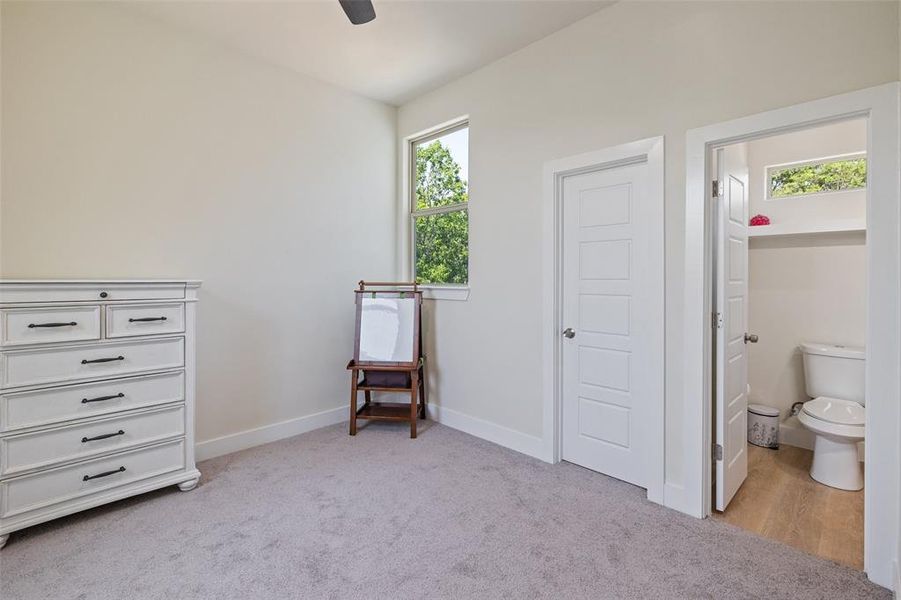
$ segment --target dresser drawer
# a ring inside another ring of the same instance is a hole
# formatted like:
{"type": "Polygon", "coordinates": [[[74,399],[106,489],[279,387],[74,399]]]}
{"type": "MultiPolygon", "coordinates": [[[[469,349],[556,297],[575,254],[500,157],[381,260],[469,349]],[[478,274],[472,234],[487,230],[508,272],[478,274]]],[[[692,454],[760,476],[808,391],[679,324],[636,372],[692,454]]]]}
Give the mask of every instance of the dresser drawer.
{"type": "Polygon", "coordinates": [[[185,431],[185,406],[174,406],[135,413],[127,413],[96,421],[15,435],[0,438],[0,477],[5,477],[66,462],[83,459],[177,437],[183,436],[185,431]]]}
{"type": "Polygon", "coordinates": [[[14,308],[0,309],[0,345],[5,346],[95,340],[100,340],[100,306],[84,306],[80,307],[37,308],[14,308]]]}
{"type": "Polygon", "coordinates": [[[73,464],[32,474],[0,481],[0,517],[7,517],[122,486],[168,473],[185,469],[185,443],[183,439],[73,464]]]}
{"type": "Polygon", "coordinates": [[[0,283],[0,303],[40,303],[118,300],[183,299],[185,295],[185,282],[175,282],[155,284],[137,283],[109,283],[105,284],[86,282],[56,282],[52,283],[0,283]]]}
{"type": "Polygon", "coordinates": [[[171,304],[137,305],[111,305],[107,307],[106,326],[106,337],[111,338],[159,334],[171,334],[184,332],[184,303],[173,303],[171,304]]]}
{"type": "Polygon", "coordinates": [[[3,352],[0,356],[1,384],[6,388],[56,383],[105,377],[157,370],[175,369],[184,365],[184,343],[182,337],[61,347],[36,350],[15,350],[3,352]]]}
{"type": "Polygon", "coordinates": [[[126,410],[144,408],[185,399],[185,377],[183,371],[105,381],[97,383],[74,385],[32,391],[0,394],[0,434],[29,427],[49,425],[77,419],[100,416],[126,410]]]}

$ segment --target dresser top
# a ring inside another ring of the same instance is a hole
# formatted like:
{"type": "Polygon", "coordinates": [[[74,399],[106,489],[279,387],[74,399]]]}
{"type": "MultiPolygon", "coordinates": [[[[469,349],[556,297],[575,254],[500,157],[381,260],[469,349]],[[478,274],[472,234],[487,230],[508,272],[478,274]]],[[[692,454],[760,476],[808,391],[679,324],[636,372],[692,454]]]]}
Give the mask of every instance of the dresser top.
{"type": "Polygon", "coordinates": [[[184,284],[190,287],[199,287],[203,281],[198,279],[152,279],[144,278],[142,279],[0,279],[0,286],[5,285],[20,285],[24,284],[43,285],[109,285],[124,284],[128,285],[135,284],[151,285],[160,284],[184,284]]]}

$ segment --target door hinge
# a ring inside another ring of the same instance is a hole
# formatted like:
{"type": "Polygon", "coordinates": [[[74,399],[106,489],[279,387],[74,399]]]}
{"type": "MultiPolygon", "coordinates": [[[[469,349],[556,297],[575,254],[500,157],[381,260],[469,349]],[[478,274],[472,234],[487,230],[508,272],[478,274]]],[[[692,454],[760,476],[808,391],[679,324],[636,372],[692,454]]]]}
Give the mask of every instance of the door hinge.
{"type": "Polygon", "coordinates": [[[712,320],[711,318],[711,325],[713,329],[718,329],[722,328],[724,324],[723,319],[722,313],[716,312],[711,313],[712,320]]]}
{"type": "Polygon", "coordinates": [[[714,444],[713,451],[714,460],[719,461],[723,460],[723,449],[722,445],[718,444],[714,444]]]}
{"type": "Polygon", "coordinates": [[[722,196],[723,188],[719,180],[713,180],[711,183],[711,193],[713,197],[718,198],[722,196]]]}

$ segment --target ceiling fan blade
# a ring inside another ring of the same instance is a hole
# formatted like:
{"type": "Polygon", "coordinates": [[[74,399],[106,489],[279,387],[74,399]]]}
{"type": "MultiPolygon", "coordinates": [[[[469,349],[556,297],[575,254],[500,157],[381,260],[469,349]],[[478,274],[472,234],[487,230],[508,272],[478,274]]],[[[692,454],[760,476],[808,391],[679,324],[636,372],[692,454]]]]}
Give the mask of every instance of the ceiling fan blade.
{"type": "Polygon", "coordinates": [[[352,24],[357,25],[366,23],[372,21],[376,16],[371,0],[339,0],[344,11],[352,24]]]}

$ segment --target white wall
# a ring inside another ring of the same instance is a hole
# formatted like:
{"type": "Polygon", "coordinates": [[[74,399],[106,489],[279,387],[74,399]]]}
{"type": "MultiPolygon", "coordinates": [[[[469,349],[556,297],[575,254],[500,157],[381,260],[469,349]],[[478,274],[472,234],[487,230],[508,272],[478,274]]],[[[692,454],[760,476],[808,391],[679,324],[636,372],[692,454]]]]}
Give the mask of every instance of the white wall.
{"type": "MultiPolygon", "coordinates": [[[[901,536],[899,536],[895,563],[894,568],[895,574],[894,591],[896,596],[901,595],[901,536]]],[[[901,18],[898,19],[899,61],[899,70],[898,79],[901,80],[901,18]]],[[[901,523],[901,502],[898,506],[899,512],[898,522],[901,523]]],[[[899,488],[897,497],[901,497],[901,480],[899,480],[899,488]]],[[[901,444],[899,444],[899,463],[901,463],[901,444]]],[[[901,420],[899,420],[899,430],[901,430],[901,420]]],[[[901,0],[899,0],[899,6],[901,6],[901,0]]],[[[901,172],[899,172],[899,178],[901,178],[901,172]]]]}
{"type": "Polygon", "coordinates": [[[814,11],[809,3],[770,3],[632,2],[613,5],[522,50],[401,107],[398,119],[399,138],[462,114],[470,115],[471,295],[469,301],[429,303],[433,370],[438,375],[432,399],[443,407],[534,437],[542,435],[540,242],[541,238],[542,166],[549,160],[661,134],[666,135],[666,484],[679,487],[683,482],[682,445],[683,402],[681,380],[684,217],[685,131],[692,128],[898,79],[898,6],[894,3],[820,3],[814,11]]]}
{"type": "MultiPolygon", "coordinates": [[[[787,416],[793,403],[806,401],[803,366],[798,344],[806,340],[860,346],[865,345],[866,320],[866,249],[864,232],[838,234],[765,238],[751,238],[749,246],[749,331],[759,335],[760,343],[750,346],[749,377],[751,401],[779,408],[783,419],[787,416]]],[[[867,120],[858,119],[748,142],[751,214],[765,213],[774,224],[792,223],[809,225],[841,219],[866,219],[866,190],[861,190],[766,200],[766,167],[770,165],[866,151],[867,120]]]]}
{"type": "Polygon", "coordinates": [[[773,165],[867,151],[867,121],[863,118],[828,125],[748,142],[750,215],[764,214],[770,217],[772,223],[801,223],[812,224],[839,219],[865,218],[866,208],[866,190],[857,190],[766,200],[766,167],[773,165]]]}
{"type": "Polygon", "coordinates": [[[395,109],[245,56],[111,3],[2,3],[2,276],[7,277],[189,277],[202,279],[198,344],[198,440],[205,440],[346,405],[349,380],[343,368],[352,351],[354,303],[352,292],[358,279],[387,277],[394,273],[395,109]]]}

